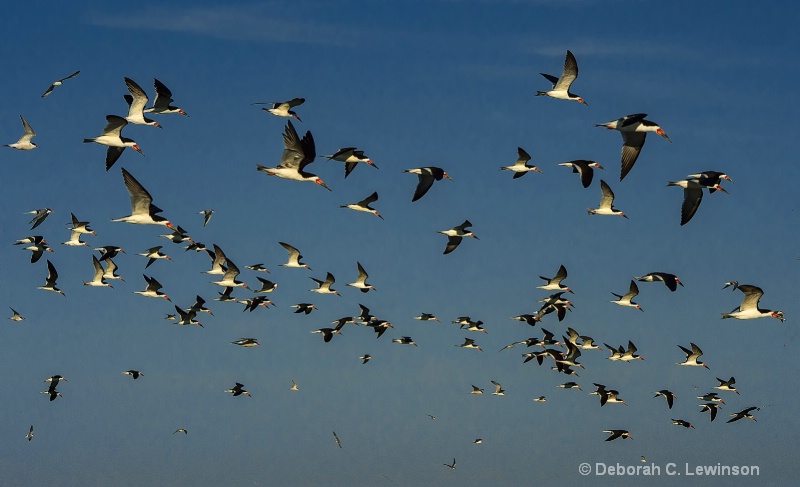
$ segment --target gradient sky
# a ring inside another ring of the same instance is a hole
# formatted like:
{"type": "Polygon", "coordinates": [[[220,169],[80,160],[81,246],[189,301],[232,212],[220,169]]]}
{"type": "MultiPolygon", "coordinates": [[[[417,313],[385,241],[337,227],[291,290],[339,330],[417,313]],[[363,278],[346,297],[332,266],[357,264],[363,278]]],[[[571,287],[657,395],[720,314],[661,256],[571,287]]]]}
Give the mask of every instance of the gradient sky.
{"type": "Polygon", "coordinates": [[[759,478],[706,477],[706,485],[787,484],[797,479],[792,454],[800,447],[797,363],[798,206],[797,65],[796,5],[742,2],[493,1],[299,2],[141,2],[123,7],[96,1],[45,6],[17,1],[2,18],[0,143],[14,143],[21,133],[20,114],[35,128],[40,149],[24,152],[3,148],[1,305],[15,307],[27,320],[0,325],[1,485],[472,485],[579,484],[670,485],[674,478],[580,476],[580,462],[639,465],[641,455],[656,465],[759,465],[759,478]],[[127,168],[150,192],[165,216],[209,247],[216,242],[243,271],[240,279],[255,287],[257,274],[280,284],[270,297],[278,307],[244,314],[238,305],[212,301],[220,289],[206,273],[211,260],[158,237],[164,228],[110,222],[131,210],[119,168],[127,168]],[[319,155],[356,145],[381,168],[359,167],[345,181],[342,163],[319,158],[309,168],[333,189],[272,178],[255,169],[279,163],[285,122],[251,103],[286,100],[304,96],[297,131],[312,131],[319,155]],[[107,114],[125,115],[126,75],[153,94],[152,78],[163,81],[190,116],[157,116],[164,129],[128,125],[122,134],[137,140],[146,157],[127,149],[110,172],[104,171],[105,148],[81,140],[101,134],[107,114]],[[540,326],[561,335],[570,326],[602,343],[636,343],[645,360],[630,364],[610,362],[606,351],[584,351],[577,379],[522,361],[523,347],[497,352],[511,342],[541,335],[540,326]],[[673,143],[651,135],[633,171],[619,183],[621,135],[592,125],[643,112],[663,127],[673,143]],[[575,308],[562,323],[550,315],[535,329],[508,317],[538,310],[540,275],[551,276],[564,264],[575,308]],[[730,194],[707,194],[692,222],[679,226],[682,190],[665,184],[706,169],[725,171],[736,184],[724,183],[730,194]],[[201,294],[215,313],[198,317],[205,327],[181,327],[163,319],[174,305],[132,293],[144,289],[143,272],[160,280],[173,303],[186,308],[201,294]],[[764,288],[762,307],[784,310],[787,320],[721,321],[743,296],[721,286],[730,279],[764,288]],[[340,317],[357,314],[359,302],[396,326],[377,341],[369,329],[349,325],[329,344],[310,332],[340,317]],[[550,85],[538,73],[560,74],[567,48],[576,56],[581,75],[571,88],[590,105],[533,96],[550,85]],[[125,280],[105,290],[81,286],[92,277],[91,247],[119,245],[128,252],[115,259],[125,280]],[[47,237],[65,297],[39,290],[47,273],[45,259],[34,265],[13,241],[34,234],[47,237]],[[636,277],[654,271],[676,273],[686,286],[671,294],[661,283],[640,283],[642,312],[608,303],[636,277]],[[742,395],[721,392],[727,403],[712,424],[693,399],[733,375],[742,395]],[[403,169],[439,165],[452,176],[412,204],[416,178],[403,169]],[[599,203],[599,178],[609,182],[629,219],[586,215],[599,203]],[[558,162],[593,159],[605,166],[588,190],[558,162]],[[83,237],[89,248],[65,247],[70,212],[91,223],[98,236],[83,237]],[[477,236],[444,256],[446,237],[436,234],[469,219],[477,236]],[[514,180],[498,167],[514,162],[519,145],[542,171],[514,180]],[[383,219],[339,208],[375,192],[383,219]],[[676,366],[691,341],[700,346],[710,370],[676,366]],[[287,257],[280,240],[298,247],[313,270],[280,268],[287,257]],[[344,285],[356,279],[356,261],[362,262],[378,292],[363,294],[344,285]],[[614,388],[630,405],[599,405],[592,382],[614,388]],[[328,271],[334,274],[341,298],[307,292],[328,271]],[[160,244],[175,261],[158,261],[144,272],[145,259],[134,254],[160,244]],[[64,397],[48,403],[42,381],[55,373],[70,379],[58,387],[64,397]],[[488,335],[466,332],[449,322],[463,314],[484,322],[488,335]],[[725,424],[730,413],[758,405],[757,420],[725,424]],[[44,206],[55,211],[33,232],[26,212],[44,206]],[[82,73],[41,100],[48,84],[79,69],[82,73]],[[605,429],[628,429],[634,439],[605,442],[605,429]],[[652,392],[665,387],[678,395],[672,411],[652,392]],[[320,309],[307,316],[294,314],[290,304],[312,301],[320,309]],[[244,383],[252,399],[223,393],[236,382],[244,383]],[[263,346],[246,350],[229,342],[255,336],[263,346]],[[492,379],[504,384],[506,397],[489,396],[492,379]],[[266,276],[243,268],[261,261],[272,273],[266,276]],[[468,335],[485,351],[457,348],[468,335]],[[692,421],[696,430],[673,427],[671,417],[692,421]],[[415,321],[420,312],[434,313],[443,323],[415,321]],[[412,336],[418,348],[391,343],[400,336],[412,336]],[[217,210],[207,228],[197,211],[217,210]],[[130,368],[145,373],[136,382],[120,373],[130,368]],[[557,389],[570,379],[585,391],[557,389]],[[487,389],[484,396],[468,395],[472,384],[487,389]],[[24,438],[30,424],[36,429],[33,442],[24,438]],[[358,357],[366,352],[375,358],[364,366],[358,357]]]}

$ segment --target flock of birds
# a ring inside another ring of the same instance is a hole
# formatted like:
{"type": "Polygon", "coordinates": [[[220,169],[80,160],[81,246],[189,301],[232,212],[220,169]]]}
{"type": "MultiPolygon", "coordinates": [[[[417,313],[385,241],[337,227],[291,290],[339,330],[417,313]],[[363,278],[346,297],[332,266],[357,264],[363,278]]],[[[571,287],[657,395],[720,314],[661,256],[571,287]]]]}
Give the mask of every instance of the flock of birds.
{"type": "MultiPolygon", "coordinates": [[[[203,272],[220,278],[212,283],[222,288],[214,301],[240,304],[250,312],[276,305],[266,296],[277,289],[278,284],[259,276],[260,288],[252,288],[240,279],[241,270],[216,243],[209,248],[191,238],[186,230],[165,218],[146,187],[130,172],[122,167],[122,182],[130,198],[130,214],[113,220],[120,223],[163,226],[172,232],[160,236],[210,257],[210,269],[203,272]],[[252,291],[248,298],[234,297],[237,288],[252,291]]],[[[171,91],[158,80],[154,80],[155,100],[150,107],[147,92],[126,76],[128,115],[108,115],[101,135],[83,141],[106,146],[105,170],[111,169],[128,147],[142,154],[141,146],[121,133],[128,124],[162,127],[146,115],[188,114],[174,104],[171,91]]],[[[291,119],[302,121],[295,110],[306,101],[302,97],[283,102],[263,103],[268,114],[288,119],[283,132],[284,149],[278,166],[257,165],[256,171],[293,182],[310,182],[331,191],[324,180],[307,170],[317,157],[314,137],[309,130],[300,137],[291,119]]],[[[521,346],[535,351],[523,353],[524,363],[535,361],[541,366],[547,362],[556,373],[578,377],[576,370],[586,368],[579,360],[584,352],[604,350],[594,340],[569,326],[561,337],[540,327],[542,334],[506,345],[501,351],[521,346]]],[[[620,132],[623,140],[619,181],[625,180],[639,157],[648,133],[654,133],[671,142],[664,130],[640,112],[596,126],[620,132]]],[[[541,277],[545,282],[537,288],[549,292],[536,311],[511,318],[535,327],[548,317],[561,323],[574,306],[566,296],[574,293],[565,283],[568,271],[562,264],[554,277],[541,277]]],[[[719,184],[732,178],[720,171],[701,171],[667,185],[684,188],[680,225],[688,223],[696,212],[705,192],[727,191],[719,184]]],[[[346,325],[371,329],[379,338],[395,325],[373,314],[361,304],[358,314],[334,319],[331,327],[321,327],[310,333],[321,335],[324,342],[333,342],[346,325]]],[[[770,317],[784,321],[783,311],[762,309],[759,304],[763,292],[761,288],[732,281],[724,285],[745,295],[739,307],[721,317],[743,320],[770,317]]],[[[82,283],[91,287],[112,287],[111,281],[121,280],[114,259],[125,250],[115,245],[95,248],[99,255],[92,255],[91,279],[82,283]]],[[[569,90],[579,74],[575,56],[568,50],[561,77],[542,74],[553,88],[536,94],[557,99],[587,103],[569,90]]],[[[635,300],[639,292],[637,282],[662,282],[671,293],[684,285],[676,275],[665,272],[654,272],[632,279],[626,294],[614,294],[613,304],[644,310],[635,300]]],[[[418,178],[411,202],[423,198],[439,180],[453,180],[442,167],[427,166],[404,170],[418,178]]],[[[197,319],[200,313],[213,314],[200,295],[189,308],[172,304],[167,318],[179,325],[203,326],[197,319]]],[[[322,157],[345,164],[345,179],[360,165],[378,166],[362,151],[351,146],[322,157]]],[[[478,240],[468,219],[461,224],[438,232],[448,237],[443,254],[454,253],[466,236],[478,240]]],[[[588,214],[629,217],[614,206],[614,193],[606,180],[600,180],[600,206],[588,209],[588,214]]],[[[598,162],[586,160],[576,160],[559,164],[577,174],[584,189],[592,186],[594,170],[605,170],[598,162]]],[[[43,235],[30,235],[14,242],[31,253],[31,263],[37,263],[46,252],[53,252],[43,235]]],[[[631,362],[644,359],[630,340],[625,346],[604,344],[610,361],[631,362]]],[[[63,245],[79,247],[89,245],[80,239],[87,235],[97,235],[90,227],[90,223],[71,215],[70,238],[63,245]]],[[[531,156],[520,146],[516,163],[499,168],[513,173],[513,180],[540,169],[530,164],[531,156]]],[[[709,413],[712,422],[725,401],[715,392],[698,395],[700,411],[709,413]]],[[[601,406],[608,404],[628,405],[619,390],[594,382],[601,406]]],[[[136,294],[172,302],[155,276],[144,274],[145,288],[136,294]]],[[[700,358],[704,353],[694,342],[687,348],[677,345],[686,357],[678,366],[709,368],[700,358]]],[[[24,131],[18,141],[7,146],[16,150],[31,150],[39,147],[31,140],[37,135],[25,118],[20,116],[24,131]]],[[[380,200],[376,191],[359,201],[340,207],[384,218],[372,205],[380,200]]],[[[299,250],[287,242],[278,242],[289,253],[283,267],[310,270],[299,250]]],[[[312,293],[341,295],[335,288],[336,278],[328,271],[323,279],[313,278],[312,293]]],[[[358,261],[355,281],[345,284],[364,293],[375,291],[365,267],[358,261]]],[[[59,274],[51,261],[46,259],[47,273],[39,289],[65,295],[58,287],[59,274]]],[[[172,259],[160,244],[138,254],[146,259],[145,270],[160,260],[172,259]]],[[[482,321],[463,316],[451,321],[465,332],[487,333],[482,321]]],[[[50,401],[63,397],[56,387],[67,378],[55,374],[45,380],[50,401]]],[[[42,225],[53,210],[44,208],[32,211],[31,231],[42,225]]],[[[604,441],[633,438],[626,428],[598,430],[609,435],[604,441]]],[[[751,418],[758,406],[751,406],[731,414],[728,423],[751,418]]],[[[670,411],[678,395],[668,389],[656,390],[654,398],[663,397],[670,411]]],[[[230,389],[219,390],[232,395],[252,397],[243,384],[236,381],[230,389]]],[[[712,388],[739,395],[733,376],[712,388]]],[[[256,337],[242,337],[230,343],[246,348],[261,346],[256,337]]],[[[41,97],[51,96],[57,87],[79,75],[78,71],[53,83],[41,97]]],[[[295,313],[311,314],[318,308],[312,303],[297,303],[295,313]]],[[[456,347],[484,351],[474,339],[467,337],[456,347]]],[[[390,340],[398,345],[418,345],[409,335],[390,340]]],[[[199,210],[204,226],[209,226],[214,210],[199,210]]],[[[244,266],[253,273],[269,273],[263,263],[244,266]]],[[[433,313],[423,313],[413,318],[422,321],[440,321],[433,313]]],[[[686,428],[695,428],[688,419],[676,418],[671,423],[686,428]]],[[[571,380],[559,385],[562,389],[582,390],[579,384],[571,380]]],[[[496,397],[507,394],[500,382],[492,380],[496,397]]],[[[134,369],[122,372],[137,380],[145,375],[134,369]]],[[[24,321],[24,316],[12,308],[12,321],[24,321]]],[[[482,395],[485,390],[473,384],[471,395],[482,395]]],[[[358,357],[365,365],[373,358],[369,353],[358,357]]],[[[292,391],[299,391],[299,385],[292,379],[292,391]]],[[[342,443],[334,431],[334,440],[341,449],[342,443]]],[[[546,395],[532,401],[545,404],[546,395]]],[[[33,439],[33,424],[25,438],[33,439]]],[[[456,470],[456,458],[446,467],[456,470]]],[[[174,432],[188,433],[182,427],[174,432]]]]}

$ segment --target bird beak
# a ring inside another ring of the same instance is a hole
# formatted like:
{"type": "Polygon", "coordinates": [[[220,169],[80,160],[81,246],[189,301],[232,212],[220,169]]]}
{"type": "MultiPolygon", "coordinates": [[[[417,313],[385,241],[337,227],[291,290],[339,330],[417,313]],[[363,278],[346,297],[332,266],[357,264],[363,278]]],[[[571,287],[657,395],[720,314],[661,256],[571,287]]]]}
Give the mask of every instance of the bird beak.
{"type": "Polygon", "coordinates": [[[321,179],[317,178],[315,181],[315,183],[321,186],[330,191],[332,191],[321,179]]]}
{"type": "Polygon", "coordinates": [[[299,121],[302,122],[302,121],[298,115],[297,114],[293,114],[292,116],[299,121]]]}
{"type": "Polygon", "coordinates": [[[135,144],[132,147],[135,151],[139,152],[142,156],[144,156],[143,152],[139,146],[137,145],[139,144],[135,144]]]}
{"type": "Polygon", "coordinates": [[[377,169],[379,169],[377,165],[371,160],[367,160],[367,164],[368,164],[376,168],[377,169]]]}
{"type": "Polygon", "coordinates": [[[728,192],[719,184],[715,186],[714,189],[724,192],[724,193],[728,194],[728,192]]]}
{"type": "Polygon", "coordinates": [[[588,104],[581,98],[579,98],[578,101],[588,107],[588,104]]]}
{"type": "Polygon", "coordinates": [[[671,142],[671,140],[668,136],[662,129],[658,129],[657,133],[668,141],[671,142]]]}
{"type": "Polygon", "coordinates": [[[453,181],[453,180],[446,172],[442,174],[444,175],[443,176],[448,179],[448,180],[453,181]]]}

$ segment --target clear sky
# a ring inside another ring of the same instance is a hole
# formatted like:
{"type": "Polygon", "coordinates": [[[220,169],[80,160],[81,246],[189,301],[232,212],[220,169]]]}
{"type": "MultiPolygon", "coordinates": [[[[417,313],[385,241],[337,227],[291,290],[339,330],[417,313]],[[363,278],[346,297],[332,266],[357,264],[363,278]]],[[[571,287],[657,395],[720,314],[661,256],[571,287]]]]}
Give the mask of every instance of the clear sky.
{"type": "Polygon", "coordinates": [[[0,485],[588,485],[613,479],[577,473],[579,464],[660,465],[662,476],[614,478],[622,485],[669,485],[666,466],[750,465],[760,467],[759,478],[703,477],[707,485],[786,484],[796,481],[795,453],[800,445],[797,366],[798,174],[796,5],[749,2],[483,1],[300,1],[289,2],[141,2],[111,7],[108,2],[14,3],[0,20],[3,68],[0,143],[13,143],[22,132],[19,114],[33,126],[40,149],[24,152],[2,147],[2,301],[27,319],[0,323],[2,398],[0,485]],[[270,296],[277,307],[244,314],[240,305],[218,302],[208,257],[158,237],[165,228],[110,222],[130,213],[122,166],[147,188],[165,216],[209,247],[216,242],[243,271],[239,279],[257,288],[257,274],[280,284],[270,296]],[[295,128],[312,131],[320,156],[351,145],[363,150],[380,168],[361,166],[344,180],[343,163],[320,158],[308,168],[332,188],[269,177],[255,168],[280,162],[285,121],[252,104],[305,97],[295,128]],[[104,170],[105,147],[81,141],[100,134],[108,114],[126,115],[124,77],[131,77],[153,97],[153,77],[162,80],[188,115],[152,115],[164,128],[128,125],[122,134],[139,142],[145,157],[127,149],[109,173],[104,170]],[[608,351],[584,351],[578,378],[523,361],[524,346],[497,352],[508,343],[541,336],[541,326],[561,336],[570,327],[614,347],[632,340],[645,360],[629,364],[607,361],[608,351]],[[619,182],[621,135],[593,125],[644,112],[666,131],[673,143],[651,134],[631,174],[619,182]],[[564,264],[574,309],[562,323],[550,314],[535,329],[508,317],[536,311],[548,292],[535,288],[564,264]],[[681,189],[666,184],[707,169],[726,172],[728,194],[707,194],[693,220],[680,227],[681,189]],[[743,296],[721,287],[730,279],[764,288],[761,307],[784,310],[787,320],[720,320],[743,296]],[[174,304],[133,294],[145,288],[143,273],[158,279],[176,306],[189,307],[200,294],[215,314],[197,317],[206,327],[178,326],[164,319],[174,304]],[[367,328],[348,325],[328,344],[312,331],[359,310],[359,302],[396,327],[379,339],[367,328]],[[127,251],[115,259],[125,280],[108,289],[82,286],[92,276],[91,248],[116,244],[127,251]],[[572,87],[589,105],[534,95],[551,87],[539,73],[560,74],[567,48],[575,54],[581,74],[572,87]],[[14,240],[38,234],[47,238],[65,297],[39,290],[47,274],[45,259],[33,265],[14,240]],[[655,271],[674,273],[686,284],[673,293],[660,283],[639,283],[642,312],[609,303],[635,277],[655,271]],[[726,404],[712,424],[696,398],[732,375],[741,394],[719,392],[726,404]],[[411,203],[417,178],[403,169],[440,166],[455,180],[436,182],[426,197],[411,203]],[[629,219],[586,214],[599,203],[601,178],[608,182],[629,219]],[[559,162],[588,158],[604,165],[588,190],[559,162]],[[479,240],[467,239],[452,254],[442,255],[447,238],[437,233],[469,219],[479,240]],[[98,233],[83,238],[91,247],[66,247],[71,211],[98,233]],[[498,167],[512,164],[522,146],[542,171],[516,179],[498,167]],[[383,219],[339,207],[375,192],[383,219]],[[691,341],[702,347],[709,369],[676,366],[691,341]],[[312,270],[279,267],[287,257],[279,241],[298,247],[312,270]],[[356,279],[356,261],[364,266],[378,291],[363,294],[345,284],[356,279]],[[629,405],[599,404],[592,382],[616,389],[629,405]],[[54,373],[69,378],[53,403],[40,393],[54,373]],[[172,259],[144,269],[147,259],[135,255],[159,244],[172,259]],[[464,314],[483,322],[488,334],[468,332],[449,322],[464,314]],[[328,271],[342,297],[308,292],[328,271]],[[33,232],[25,212],[46,206],[54,212],[33,232]],[[757,420],[726,424],[729,414],[752,406],[757,420]],[[607,429],[628,429],[634,439],[605,442],[607,429]],[[652,392],[666,388],[678,395],[672,411],[652,392]],[[82,72],[42,99],[48,84],[77,70],[82,72]],[[229,342],[255,336],[263,346],[243,349],[229,342]],[[292,303],[316,303],[311,315],[293,314],[292,303]],[[253,398],[224,393],[237,382],[243,383],[253,398]],[[490,396],[492,379],[504,385],[505,397],[490,396]],[[434,313],[442,323],[414,321],[421,312],[434,313]],[[697,429],[673,427],[670,418],[690,420],[697,429]],[[484,352],[456,347],[472,337],[484,352]],[[198,211],[217,210],[206,228],[198,211]],[[145,373],[136,381],[120,373],[130,368],[145,373]],[[263,262],[269,275],[243,269],[263,262]],[[419,347],[391,343],[409,335],[419,347]],[[570,379],[584,391],[556,388],[570,379]],[[473,384],[487,390],[482,396],[468,394],[473,384]],[[36,437],[24,440],[31,423],[36,437]]]}

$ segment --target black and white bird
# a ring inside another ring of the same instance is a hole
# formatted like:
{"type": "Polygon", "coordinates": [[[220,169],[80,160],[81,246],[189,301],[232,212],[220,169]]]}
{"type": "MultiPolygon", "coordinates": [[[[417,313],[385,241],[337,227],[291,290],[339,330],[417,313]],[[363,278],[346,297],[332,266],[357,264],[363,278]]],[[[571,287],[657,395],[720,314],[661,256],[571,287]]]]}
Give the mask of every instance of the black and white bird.
{"type": "Polygon", "coordinates": [[[617,130],[621,133],[623,140],[620,182],[629,173],[636,161],[646,140],[646,136],[648,132],[654,132],[670,142],[672,142],[662,128],[657,124],[648,120],[644,120],[647,114],[640,113],[625,116],[616,120],[601,124],[596,124],[595,127],[604,127],[611,130],[617,130]]]}
{"type": "Polygon", "coordinates": [[[367,284],[366,281],[369,277],[363,266],[358,261],[357,263],[358,275],[356,281],[351,283],[348,283],[347,286],[350,286],[360,290],[362,293],[366,293],[370,291],[376,291],[375,287],[371,284],[367,284]]]}
{"type": "Polygon", "coordinates": [[[372,203],[378,200],[378,192],[374,192],[364,199],[359,201],[355,203],[345,205],[341,205],[340,208],[346,208],[361,212],[370,213],[382,219],[384,219],[377,210],[368,206],[372,203]]]}
{"type": "Polygon", "coordinates": [[[130,94],[124,97],[129,106],[129,111],[128,116],[124,118],[131,124],[154,126],[162,129],[162,126],[155,121],[144,116],[144,112],[146,105],[149,100],[144,90],[136,83],[132,79],[125,77],[124,79],[127,87],[130,94]]]}
{"type": "Polygon", "coordinates": [[[45,284],[42,286],[37,287],[38,289],[55,292],[65,296],[65,294],[61,290],[56,287],[58,274],[55,268],[51,262],[47,259],[48,271],[48,275],[45,284]]]}
{"type": "Polygon", "coordinates": [[[743,320],[770,317],[778,319],[783,323],[785,320],[784,313],[781,311],[758,308],[759,302],[764,293],[762,289],[756,286],[750,285],[739,285],[737,282],[733,289],[738,289],[743,292],[744,298],[740,306],[729,313],[722,313],[722,319],[733,318],[743,320]]]}
{"type": "Polygon", "coordinates": [[[586,160],[574,160],[568,162],[560,163],[557,165],[571,168],[573,173],[577,173],[579,175],[581,183],[584,188],[588,188],[590,186],[593,179],[594,168],[604,170],[604,168],[597,162],[586,160]]]}
{"type": "Polygon", "coordinates": [[[233,388],[226,390],[222,392],[227,392],[232,394],[232,396],[234,396],[245,395],[249,397],[252,397],[250,393],[246,390],[244,388],[243,384],[237,382],[233,388]]]}
{"type": "Polygon", "coordinates": [[[436,167],[423,167],[421,168],[417,168],[404,170],[405,173],[415,174],[418,175],[418,182],[412,199],[412,203],[423,197],[428,191],[435,181],[441,181],[444,177],[452,181],[452,179],[442,168],[436,167]]]}
{"type": "Polygon", "coordinates": [[[94,142],[108,147],[106,158],[106,171],[108,171],[120,157],[125,148],[129,147],[144,155],[138,144],[132,139],[121,136],[122,129],[128,124],[128,120],[122,117],[115,115],[106,115],[107,123],[100,136],[93,138],[85,138],[82,142],[87,143],[94,142]]]}
{"type": "Polygon", "coordinates": [[[621,216],[627,219],[627,215],[613,206],[615,196],[609,185],[603,180],[600,181],[601,187],[601,200],[598,208],[594,209],[587,209],[589,215],[602,215],[621,216]]]}
{"type": "Polygon", "coordinates": [[[154,85],[156,93],[156,97],[153,103],[153,106],[144,110],[144,112],[156,114],[165,114],[178,113],[187,117],[189,116],[184,110],[178,107],[171,105],[173,103],[172,92],[161,82],[157,79],[154,79],[154,85]]]}
{"type": "Polygon", "coordinates": [[[144,224],[165,226],[173,230],[175,226],[162,216],[157,214],[163,211],[152,203],[152,196],[126,169],[121,169],[126,188],[130,195],[131,215],[111,220],[114,222],[123,222],[133,224],[144,224]]]}
{"type": "Polygon", "coordinates": [[[346,179],[359,163],[364,163],[378,169],[377,165],[372,161],[369,157],[365,156],[364,152],[353,147],[341,148],[335,153],[331,155],[321,156],[333,160],[339,161],[345,163],[345,177],[346,179]]]}
{"type": "Polygon", "coordinates": [[[440,231],[436,232],[446,235],[448,238],[448,242],[444,251],[443,254],[448,254],[454,251],[459,246],[463,239],[463,237],[471,237],[479,240],[477,236],[471,231],[466,228],[473,226],[469,220],[465,220],[462,224],[445,231],[440,231]]]}
{"type": "Polygon", "coordinates": [[[580,97],[570,92],[569,90],[572,84],[578,78],[578,68],[576,60],[571,51],[567,50],[562,73],[560,77],[556,77],[545,73],[539,73],[554,85],[550,91],[538,91],[536,96],[548,96],[558,99],[569,100],[573,100],[588,106],[588,104],[580,97]]]}
{"type": "Polygon", "coordinates": [[[257,170],[266,173],[270,176],[275,176],[285,179],[303,182],[313,182],[331,191],[329,187],[316,175],[305,171],[306,166],[313,162],[316,156],[316,150],[313,135],[308,130],[301,141],[291,121],[288,120],[283,137],[285,147],[282,155],[280,164],[276,167],[272,168],[257,164],[257,170]]]}
{"type": "Polygon", "coordinates": [[[294,118],[302,122],[299,116],[291,109],[304,103],[306,99],[302,98],[293,98],[292,100],[281,102],[258,102],[253,104],[268,105],[272,105],[272,108],[262,108],[262,110],[279,117],[290,118],[294,118]]]}
{"type": "MultiPolygon", "coordinates": [[[[47,217],[54,211],[49,208],[42,208],[26,212],[26,214],[34,215],[29,224],[32,224],[31,230],[35,229],[44,222],[47,217]]],[[[27,241],[23,243],[28,243],[27,241]]]]}
{"type": "Polygon", "coordinates": [[[50,95],[57,86],[61,86],[64,81],[74,78],[80,74],[80,70],[79,70],[64,78],[62,78],[52,83],[48,88],[41,96],[41,98],[45,98],[50,95]]]}
{"type": "Polygon", "coordinates": [[[35,132],[27,121],[20,115],[24,131],[23,135],[19,138],[17,142],[10,144],[6,144],[6,146],[14,149],[21,150],[30,150],[40,147],[36,144],[31,142],[31,139],[36,136],[35,132]]]}
{"type": "Polygon", "coordinates": [[[518,147],[518,157],[514,164],[510,166],[504,166],[500,167],[500,170],[506,170],[514,172],[513,180],[519,178],[531,171],[542,173],[538,167],[526,164],[531,160],[531,156],[526,151],[520,147],[518,147]]]}
{"type": "Polygon", "coordinates": [[[636,281],[647,282],[663,282],[671,292],[676,292],[678,284],[683,287],[684,285],[676,275],[663,272],[652,272],[640,277],[635,277],[636,281]]]}
{"type": "Polygon", "coordinates": [[[621,306],[629,307],[633,307],[643,311],[643,310],[639,304],[633,302],[632,299],[639,294],[639,289],[634,280],[631,280],[629,290],[625,295],[619,295],[612,292],[612,296],[613,295],[619,299],[611,301],[611,302],[621,306]]]}

